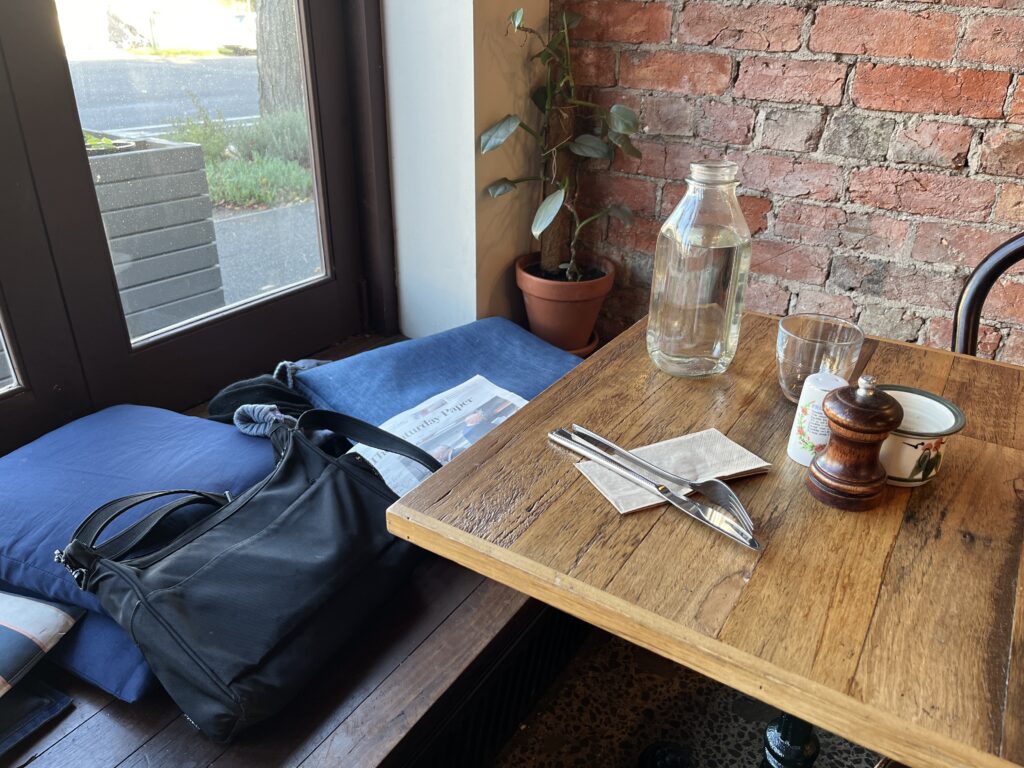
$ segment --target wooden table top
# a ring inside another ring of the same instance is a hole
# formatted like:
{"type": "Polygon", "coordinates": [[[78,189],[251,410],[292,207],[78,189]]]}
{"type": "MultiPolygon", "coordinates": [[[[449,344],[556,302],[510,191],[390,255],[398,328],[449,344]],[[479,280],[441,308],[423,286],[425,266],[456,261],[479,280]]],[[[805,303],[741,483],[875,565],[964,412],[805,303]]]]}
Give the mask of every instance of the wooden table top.
{"type": "Polygon", "coordinates": [[[911,385],[944,395],[965,410],[968,427],[947,444],[940,474],[932,483],[917,489],[888,488],[885,504],[862,514],[835,510],[813,500],[803,487],[804,468],[786,458],[786,447],[795,407],[781,396],[774,367],[775,319],[747,314],[736,359],[727,374],[705,379],[677,379],[657,371],[645,352],[644,320],[616,339],[392,507],[387,521],[393,533],[772,705],[911,766],[1024,766],[1024,601],[1020,591],[1024,526],[1024,369],[896,342],[868,340],[859,366],[885,383],[911,385]],[[572,455],[548,443],[548,431],[577,422],[629,448],[712,427],[773,464],[771,473],[731,483],[755,520],[762,553],[749,551],[666,505],[621,517],[573,466],[572,455]]]}

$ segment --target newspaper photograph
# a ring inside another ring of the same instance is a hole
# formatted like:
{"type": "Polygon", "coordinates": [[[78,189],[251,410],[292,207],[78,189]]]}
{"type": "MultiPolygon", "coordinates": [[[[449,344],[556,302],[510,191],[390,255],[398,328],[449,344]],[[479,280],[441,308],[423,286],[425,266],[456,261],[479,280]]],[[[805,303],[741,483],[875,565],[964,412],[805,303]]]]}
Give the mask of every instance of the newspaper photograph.
{"type": "MultiPolygon", "coordinates": [[[[477,375],[463,383],[434,397],[415,407],[395,416],[381,424],[381,428],[414,444],[433,456],[442,464],[446,464],[528,402],[514,393],[498,387],[483,376],[477,375]]],[[[374,466],[389,486],[400,496],[411,490],[431,473],[415,462],[388,452],[358,444],[351,450],[360,454],[374,466]]]]}

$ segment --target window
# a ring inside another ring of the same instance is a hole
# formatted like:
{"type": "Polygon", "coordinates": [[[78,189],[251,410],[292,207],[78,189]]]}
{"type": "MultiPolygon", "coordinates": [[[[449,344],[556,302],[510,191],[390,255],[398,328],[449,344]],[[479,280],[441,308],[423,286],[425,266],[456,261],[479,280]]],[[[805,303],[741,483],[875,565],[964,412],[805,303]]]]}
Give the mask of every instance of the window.
{"type": "Polygon", "coordinates": [[[0,262],[0,315],[6,318],[0,364],[0,419],[24,426],[0,445],[0,452],[71,417],[116,403],[131,402],[181,409],[203,401],[228,382],[270,370],[279,359],[297,359],[360,331],[395,332],[396,315],[378,10],[372,0],[338,3],[333,0],[43,0],[0,5],[0,141],[5,148],[5,172],[0,178],[0,234],[10,251],[0,262]]]}
{"type": "Polygon", "coordinates": [[[7,346],[3,330],[2,323],[0,323],[0,394],[11,390],[19,386],[17,374],[14,368],[13,362],[7,350],[7,346]]]}
{"type": "Polygon", "coordinates": [[[57,11],[90,170],[129,333],[134,343],[223,310],[324,276],[324,250],[303,51],[295,0],[266,0],[253,4],[244,0],[138,0],[104,3],[58,0],[57,11]]]}

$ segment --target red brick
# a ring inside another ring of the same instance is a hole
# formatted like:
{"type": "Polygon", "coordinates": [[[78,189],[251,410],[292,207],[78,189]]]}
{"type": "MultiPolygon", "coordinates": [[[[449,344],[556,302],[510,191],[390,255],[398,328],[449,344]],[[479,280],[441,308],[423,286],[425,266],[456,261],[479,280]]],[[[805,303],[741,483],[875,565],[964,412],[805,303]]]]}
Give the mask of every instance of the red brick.
{"type": "Polygon", "coordinates": [[[1020,366],[1024,366],[1024,333],[1015,330],[1011,330],[1000,351],[999,360],[1020,366]]]}
{"type": "Polygon", "coordinates": [[[844,248],[884,256],[896,256],[901,252],[909,235],[910,227],[908,222],[876,214],[850,213],[846,224],[840,231],[840,245],[844,248]]]}
{"type": "Polygon", "coordinates": [[[959,168],[965,166],[974,131],[970,126],[952,124],[935,121],[923,120],[916,124],[903,124],[898,129],[890,150],[890,157],[897,162],[917,163],[952,168],[959,168]]]}
{"type": "Polygon", "coordinates": [[[746,106],[726,104],[715,101],[704,103],[701,116],[696,121],[696,133],[699,137],[717,142],[740,145],[751,144],[756,111],[746,106]]]}
{"type": "Polygon", "coordinates": [[[645,133],[649,135],[665,135],[689,137],[696,136],[718,142],[743,145],[751,143],[756,111],[743,105],[710,101],[700,105],[684,97],[676,96],[652,95],[643,99],[642,118],[645,133]]]}
{"type": "Polygon", "coordinates": [[[832,246],[838,246],[840,242],[840,233],[847,220],[847,214],[842,209],[828,206],[817,206],[799,202],[789,201],[778,208],[773,231],[777,236],[812,244],[832,246]]]}
{"type": "Polygon", "coordinates": [[[653,254],[662,222],[657,220],[646,218],[636,218],[630,228],[615,219],[609,221],[607,238],[608,242],[621,247],[653,254]]]}
{"type": "MultiPolygon", "coordinates": [[[[944,317],[932,317],[927,322],[922,340],[923,344],[930,347],[950,350],[952,342],[952,320],[944,317]]],[[[978,351],[979,356],[991,358],[1002,340],[999,330],[990,325],[981,325],[979,329],[978,351]]]]}
{"type": "Polygon", "coordinates": [[[980,161],[980,169],[987,173],[1004,176],[1024,177],[1024,129],[1004,128],[994,129],[986,133],[983,139],[980,161]]]}
{"type": "Polygon", "coordinates": [[[1021,84],[1024,80],[1018,79],[1017,86],[1009,109],[1008,122],[1018,124],[1024,124],[1024,85],[1021,84]]]}
{"type": "Polygon", "coordinates": [[[777,108],[765,109],[761,130],[760,146],[764,148],[800,152],[812,152],[817,148],[823,132],[825,120],[824,112],[819,110],[812,111],[777,108]]]}
{"type": "Polygon", "coordinates": [[[672,14],[670,8],[664,3],[639,3],[620,0],[591,0],[569,4],[566,8],[583,16],[580,24],[570,32],[571,39],[601,42],[645,43],[668,42],[671,36],[671,22],[672,14]]]}
{"type": "MultiPolygon", "coordinates": [[[[633,145],[642,153],[640,158],[629,157],[620,151],[616,150],[613,166],[614,170],[626,173],[660,177],[664,176],[666,151],[665,143],[655,140],[638,138],[633,140],[633,145]]],[[[607,167],[607,161],[594,159],[593,166],[595,170],[607,167]]]]}
{"type": "Polygon", "coordinates": [[[906,305],[928,307],[945,310],[952,310],[964,285],[964,278],[893,263],[887,263],[882,295],[886,298],[906,305]]]}
{"type": "Polygon", "coordinates": [[[802,289],[797,296],[794,312],[827,314],[851,320],[855,317],[856,307],[850,296],[829,294],[822,291],[810,289],[802,289]]]}
{"type": "Polygon", "coordinates": [[[685,195],[687,187],[685,183],[668,183],[663,187],[661,199],[660,217],[664,219],[668,217],[685,195]]]}
{"type": "Polygon", "coordinates": [[[693,136],[695,132],[695,124],[700,111],[699,107],[688,99],[678,96],[654,95],[643,98],[642,117],[645,132],[655,135],[693,136]]]}
{"type": "Polygon", "coordinates": [[[996,185],[990,182],[925,172],[880,168],[869,168],[854,171],[850,183],[850,199],[854,202],[891,210],[926,215],[942,216],[969,221],[986,221],[995,199],[996,185]]]}
{"type": "Polygon", "coordinates": [[[818,8],[809,43],[811,49],[817,51],[893,57],[904,57],[922,60],[950,61],[955,50],[959,19],[954,14],[929,12],[912,13],[868,7],[844,6],[822,6],[818,8]]]}
{"type": "Polygon", "coordinates": [[[690,167],[692,163],[710,159],[720,159],[724,156],[721,150],[702,144],[691,144],[679,142],[666,143],[666,156],[663,177],[667,179],[680,180],[684,179],[689,175],[690,167]]]}
{"type": "Polygon", "coordinates": [[[827,276],[830,254],[829,249],[807,245],[797,245],[776,241],[758,239],[753,242],[751,269],[754,273],[774,275],[785,279],[818,285],[823,285],[827,276]]]}
{"type": "Polygon", "coordinates": [[[760,197],[740,195],[739,200],[740,206],[752,235],[759,233],[767,229],[767,216],[772,207],[772,203],[770,199],[760,197]]]}
{"type": "Polygon", "coordinates": [[[615,176],[604,173],[586,173],[581,175],[580,186],[581,204],[596,210],[613,204],[624,205],[638,216],[653,216],[655,209],[656,187],[652,182],[643,179],[624,176],[615,176]]]}
{"type": "Polygon", "coordinates": [[[782,315],[786,314],[791,295],[789,291],[779,286],[756,279],[751,279],[745,292],[744,297],[746,308],[753,311],[776,315],[782,315]]]}
{"type": "Polygon", "coordinates": [[[732,61],[729,57],[720,54],[661,50],[655,51],[623,52],[620,63],[620,84],[626,87],[657,90],[697,95],[720,95],[728,89],[731,81],[732,61]]]}
{"type": "Polygon", "coordinates": [[[1019,67],[1024,56],[1024,19],[1019,16],[979,16],[969,20],[960,53],[961,59],[992,64],[1019,67]]]}
{"type": "Polygon", "coordinates": [[[1010,73],[967,69],[937,68],[866,63],[862,62],[856,65],[853,86],[853,101],[859,107],[888,111],[947,114],[983,118],[1002,118],[1004,100],[1010,81],[1010,73]]]}
{"type": "Polygon", "coordinates": [[[842,177],[841,170],[838,166],[813,161],[767,155],[749,155],[743,160],[740,172],[741,185],[747,188],[771,192],[792,197],[803,197],[824,201],[837,200],[842,188],[842,177]]]}
{"type": "Polygon", "coordinates": [[[984,317],[991,319],[1007,321],[1017,323],[1024,323],[1024,284],[1001,280],[994,285],[986,300],[983,310],[984,317]]]}
{"type": "Polygon", "coordinates": [[[827,105],[838,105],[842,99],[847,67],[844,63],[771,58],[746,58],[741,62],[735,93],[738,97],[773,101],[827,105]]]}
{"type": "MultiPolygon", "coordinates": [[[[1008,231],[991,231],[973,226],[926,222],[921,222],[918,229],[911,255],[916,260],[953,266],[973,268],[994,249],[1010,238],[1013,233],[1008,231]]],[[[1016,271],[1024,271],[1024,263],[1017,266],[1016,271]]]]}
{"type": "Polygon", "coordinates": [[[1024,225],[1024,186],[1006,184],[1001,187],[995,213],[995,220],[1000,223],[1012,225],[1024,225]]]}
{"type": "Polygon", "coordinates": [[[799,49],[802,24],[806,16],[806,11],[795,7],[774,5],[728,6],[700,2],[686,4],[678,31],[679,42],[721,47],[765,51],[793,51],[799,49]]]}
{"type": "Polygon", "coordinates": [[[615,52],[607,48],[583,47],[572,47],[573,66],[575,81],[578,86],[587,86],[606,87],[615,85],[615,52]]]}

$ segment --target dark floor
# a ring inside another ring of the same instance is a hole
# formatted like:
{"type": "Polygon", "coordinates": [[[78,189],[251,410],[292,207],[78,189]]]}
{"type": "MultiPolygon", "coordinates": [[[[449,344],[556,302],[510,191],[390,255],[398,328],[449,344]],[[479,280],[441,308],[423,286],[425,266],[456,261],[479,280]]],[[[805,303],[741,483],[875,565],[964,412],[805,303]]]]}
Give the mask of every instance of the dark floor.
{"type": "MultiPolygon", "coordinates": [[[[779,712],[758,702],[618,638],[596,631],[506,746],[494,768],[634,768],[643,749],[652,742],[665,740],[683,744],[689,749],[695,768],[756,768],[760,763],[765,725],[779,712]]],[[[814,768],[873,768],[880,758],[829,733],[819,732],[822,752],[814,768]]]]}

